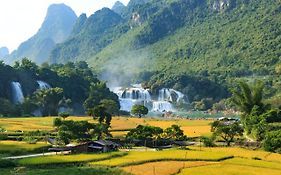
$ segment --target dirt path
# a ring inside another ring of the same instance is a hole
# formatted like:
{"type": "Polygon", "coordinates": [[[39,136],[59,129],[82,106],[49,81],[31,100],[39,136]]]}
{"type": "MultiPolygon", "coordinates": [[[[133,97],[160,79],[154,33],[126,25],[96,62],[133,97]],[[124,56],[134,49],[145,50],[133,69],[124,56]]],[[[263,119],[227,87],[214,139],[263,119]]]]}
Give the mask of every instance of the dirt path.
{"type": "Polygon", "coordinates": [[[48,156],[56,155],[60,155],[64,154],[63,155],[71,153],[68,151],[64,151],[66,152],[58,152],[60,153],[52,152],[45,153],[35,154],[25,155],[19,156],[15,156],[1,158],[4,159],[20,159],[33,157],[48,156]]]}

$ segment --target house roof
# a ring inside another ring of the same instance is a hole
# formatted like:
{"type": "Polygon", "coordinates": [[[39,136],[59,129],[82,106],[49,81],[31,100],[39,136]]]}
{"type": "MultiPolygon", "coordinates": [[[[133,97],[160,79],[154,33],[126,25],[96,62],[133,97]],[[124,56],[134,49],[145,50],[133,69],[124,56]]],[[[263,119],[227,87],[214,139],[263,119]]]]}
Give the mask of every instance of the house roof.
{"type": "Polygon", "coordinates": [[[97,141],[91,141],[93,142],[104,146],[115,145],[119,145],[111,141],[107,140],[99,140],[97,141]]]}
{"type": "Polygon", "coordinates": [[[181,141],[176,141],[172,142],[176,145],[181,146],[190,146],[195,144],[195,142],[191,142],[181,141]]]}

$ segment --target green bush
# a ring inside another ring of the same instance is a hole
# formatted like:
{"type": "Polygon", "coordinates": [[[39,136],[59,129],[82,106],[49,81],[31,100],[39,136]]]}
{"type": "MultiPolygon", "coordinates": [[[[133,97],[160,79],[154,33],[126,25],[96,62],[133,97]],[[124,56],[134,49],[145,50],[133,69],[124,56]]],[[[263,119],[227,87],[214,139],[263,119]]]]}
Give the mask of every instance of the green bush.
{"type": "Polygon", "coordinates": [[[263,142],[263,148],[267,151],[279,153],[281,154],[281,130],[276,130],[278,131],[272,131],[267,133],[263,142]]]}
{"type": "Polygon", "coordinates": [[[0,168],[6,168],[15,167],[16,165],[16,163],[10,160],[6,160],[0,159],[0,168]]]}
{"type": "Polygon", "coordinates": [[[202,137],[201,139],[203,143],[204,146],[207,147],[214,147],[215,145],[214,141],[215,143],[215,137],[213,136],[210,137],[202,137]]]}

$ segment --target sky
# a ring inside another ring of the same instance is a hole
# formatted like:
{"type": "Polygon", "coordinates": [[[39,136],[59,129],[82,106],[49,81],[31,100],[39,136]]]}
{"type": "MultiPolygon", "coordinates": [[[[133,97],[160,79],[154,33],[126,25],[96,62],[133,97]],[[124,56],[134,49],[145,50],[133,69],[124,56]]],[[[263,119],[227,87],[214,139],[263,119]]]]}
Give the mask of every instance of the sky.
{"type": "MultiPolygon", "coordinates": [[[[63,3],[71,7],[75,12],[78,17],[82,13],[87,13],[87,17],[103,7],[112,7],[117,0],[0,0],[0,48],[5,46],[9,48],[10,52],[16,49],[22,42],[27,40],[37,32],[44,20],[47,10],[48,6],[55,3],[63,3]]],[[[118,0],[126,5],[129,0],[118,0]]]]}

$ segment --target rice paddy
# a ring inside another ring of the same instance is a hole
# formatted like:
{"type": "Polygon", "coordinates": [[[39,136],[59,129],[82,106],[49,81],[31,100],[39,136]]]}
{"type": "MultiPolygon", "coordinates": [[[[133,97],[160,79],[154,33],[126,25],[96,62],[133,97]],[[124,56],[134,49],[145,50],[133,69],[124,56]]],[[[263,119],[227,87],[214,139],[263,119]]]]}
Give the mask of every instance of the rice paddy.
{"type": "Polygon", "coordinates": [[[95,154],[85,154],[67,155],[59,155],[49,156],[37,157],[27,158],[19,160],[19,164],[22,165],[34,165],[53,164],[74,163],[83,162],[96,161],[100,160],[109,159],[113,157],[123,156],[126,153],[118,152],[112,152],[114,153],[95,154]]]}
{"type": "MultiPolygon", "coordinates": [[[[127,132],[126,130],[132,129],[139,125],[145,125],[156,126],[160,127],[164,129],[174,124],[181,126],[181,129],[183,129],[185,134],[190,137],[197,137],[203,135],[210,135],[210,124],[213,120],[198,120],[176,119],[167,119],[163,120],[151,118],[139,118],[117,117],[113,117],[111,124],[111,130],[114,130],[113,135],[120,137],[125,136],[127,132]],[[120,130],[122,131],[115,131],[120,130]]],[[[49,131],[54,130],[53,123],[54,117],[30,117],[28,118],[0,118],[0,126],[11,132],[18,131],[35,131],[33,130],[49,131]]],[[[93,123],[97,122],[90,117],[68,117],[67,120],[71,120],[80,121],[85,120],[93,123]]]]}
{"type": "Polygon", "coordinates": [[[265,168],[248,166],[240,165],[235,165],[229,164],[221,163],[216,165],[204,166],[200,167],[186,168],[180,173],[177,175],[191,175],[189,174],[196,175],[206,175],[206,171],[208,175],[216,175],[220,174],[227,175],[279,175],[281,174],[281,170],[265,168]]]}
{"type": "MultiPolygon", "coordinates": [[[[46,156],[21,159],[17,161],[18,165],[25,167],[22,173],[29,174],[40,174],[44,175],[55,174],[61,175],[66,174],[99,174],[134,175],[187,175],[191,174],[196,175],[215,175],[219,174],[228,175],[281,175],[281,154],[271,153],[260,150],[252,150],[236,147],[216,147],[212,148],[193,146],[189,146],[190,150],[176,149],[177,148],[159,151],[152,150],[144,148],[125,152],[122,151],[118,152],[98,154],[83,154],[46,156]],[[76,163],[87,166],[79,168],[72,165],[76,163]],[[52,167],[54,165],[62,165],[66,168],[61,168],[60,166],[52,167]],[[36,167],[42,166],[47,168],[41,169],[36,167]]],[[[139,125],[144,125],[157,126],[164,129],[174,124],[179,125],[189,137],[196,137],[204,135],[210,135],[210,124],[212,120],[165,119],[161,120],[153,118],[136,118],[114,117],[112,121],[111,134],[115,137],[124,137],[129,130],[139,125]]],[[[0,118],[0,126],[11,132],[18,131],[29,131],[38,130],[51,131],[55,129],[52,127],[54,117],[36,117],[34,118],[0,118]]],[[[48,144],[41,142],[34,144],[29,144],[25,142],[11,141],[0,141],[0,153],[15,151],[15,152],[23,150],[29,153],[35,150],[45,148],[48,144]]],[[[86,120],[90,122],[97,122],[90,117],[70,117],[66,120],[86,120]]],[[[1,169],[1,173],[7,174],[16,173],[16,169],[9,168],[5,169],[1,169]]]]}
{"type": "Polygon", "coordinates": [[[109,160],[100,161],[91,163],[93,165],[117,166],[125,166],[141,164],[149,162],[166,161],[178,160],[184,161],[182,160],[198,161],[200,160],[205,161],[203,160],[210,161],[216,161],[218,160],[227,158],[233,156],[225,153],[212,153],[205,151],[182,150],[171,149],[170,150],[158,151],[134,151],[128,152],[128,154],[122,157],[114,158],[113,158],[109,160]]]}
{"type": "Polygon", "coordinates": [[[5,152],[18,151],[31,151],[37,149],[43,148],[47,146],[49,146],[45,143],[41,142],[39,142],[35,144],[29,144],[25,142],[11,141],[0,141],[0,152],[5,153],[5,152]]]}
{"type": "Polygon", "coordinates": [[[217,164],[216,162],[202,162],[198,161],[194,162],[190,161],[186,162],[170,161],[161,161],[163,162],[159,162],[147,163],[139,165],[123,167],[122,169],[127,172],[136,175],[143,175],[145,171],[145,175],[157,175],[155,174],[162,175],[170,175],[178,173],[182,168],[193,167],[204,166],[208,165],[217,164]]]}

